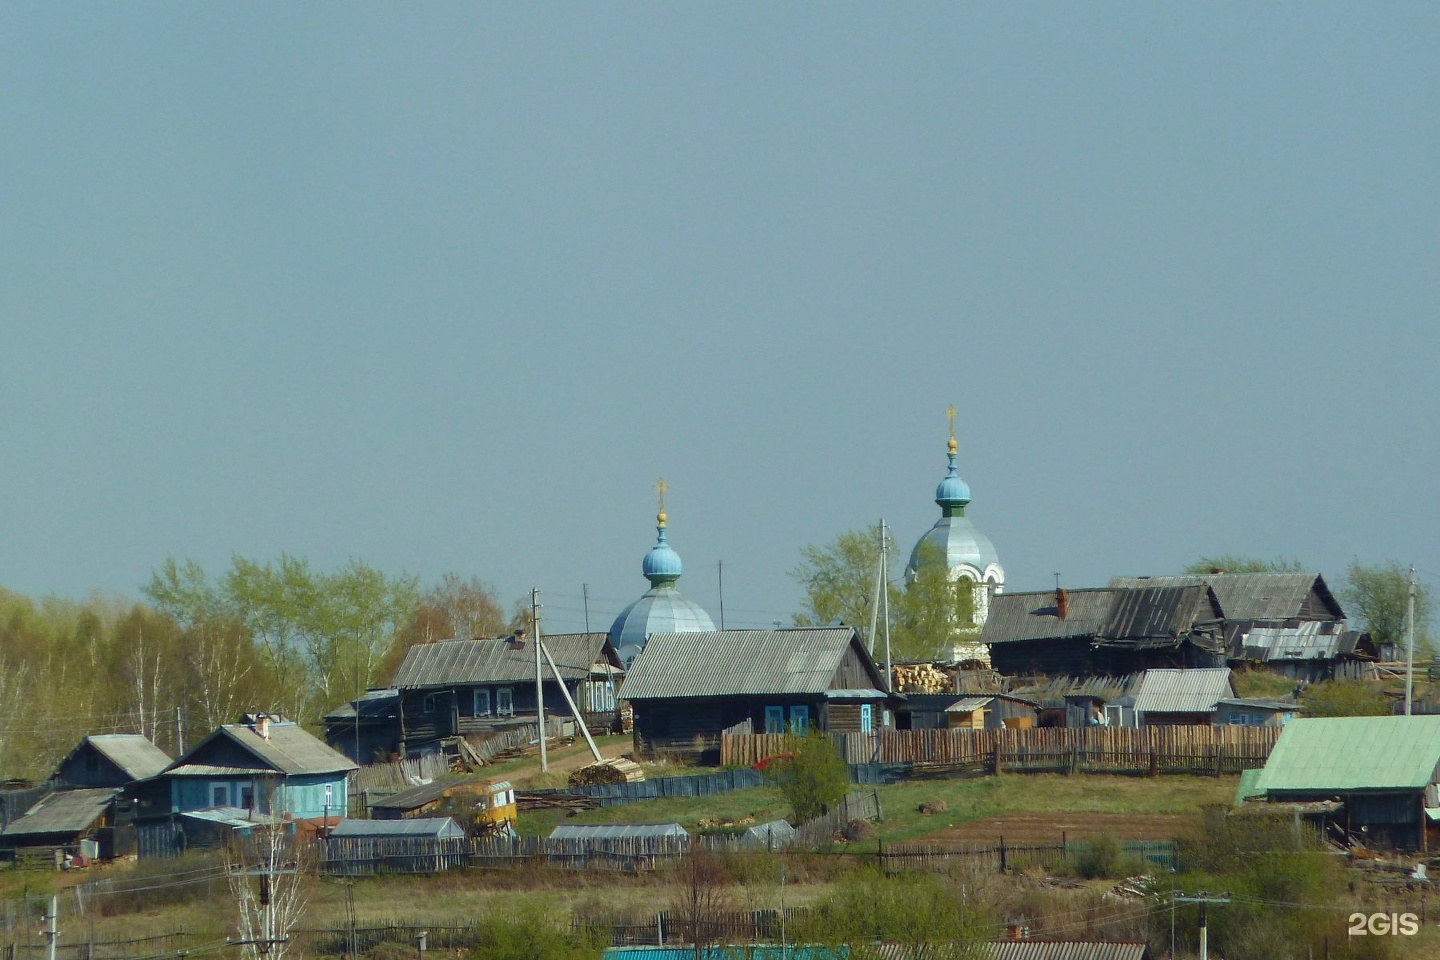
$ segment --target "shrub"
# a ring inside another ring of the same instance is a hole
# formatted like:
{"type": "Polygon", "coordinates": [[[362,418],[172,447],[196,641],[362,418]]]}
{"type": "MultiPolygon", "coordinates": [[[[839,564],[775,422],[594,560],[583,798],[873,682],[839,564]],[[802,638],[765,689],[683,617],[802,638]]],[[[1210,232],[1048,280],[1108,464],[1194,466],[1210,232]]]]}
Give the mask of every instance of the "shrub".
{"type": "Polygon", "coordinates": [[[1087,879],[1119,879],[1141,872],[1144,868],[1139,858],[1126,853],[1120,841],[1110,834],[1102,834],[1079,846],[1069,854],[1069,866],[1074,873],[1087,879]]]}
{"type": "Polygon", "coordinates": [[[845,798],[850,783],[848,766],[836,751],[828,736],[812,731],[808,736],[793,738],[789,757],[770,763],[765,770],[766,777],[781,793],[793,809],[793,822],[800,824],[823,814],[845,798]]]}

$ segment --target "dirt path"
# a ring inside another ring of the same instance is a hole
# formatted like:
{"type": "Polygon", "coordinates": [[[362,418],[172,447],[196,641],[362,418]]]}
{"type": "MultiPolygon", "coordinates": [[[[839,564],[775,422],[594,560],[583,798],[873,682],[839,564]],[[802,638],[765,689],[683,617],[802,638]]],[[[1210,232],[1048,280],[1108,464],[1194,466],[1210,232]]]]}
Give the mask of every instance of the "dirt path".
{"type": "Polygon", "coordinates": [[[1108,834],[1122,840],[1169,840],[1188,831],[1196,819],[1191,815],[1140,815],[1084,813],[1079,814],[1006,815],[982,819],[945,828],[924,838],[925,841],[993,841],[1002,836],[1009,843],[1045,843],[1058,842],[1062,835],[1072,841],[1098,834],[1108,834]]]}
{"type": "MultiPolygon", "coordinates": [[[[552,746],[549,759],[549,774],[541,774],[538,757],[533,762],[508,774],[509,778],[519,789],[531,785],[531,781],[541,777],[553,778],[556,773],[566,773],[595,761],[583,738],[578,738],[572,746],[557,750],[552,746]]],[[[628,753],[634,745],[627,741],[599,745],[602,758],[612,759],[628,753]]]]}

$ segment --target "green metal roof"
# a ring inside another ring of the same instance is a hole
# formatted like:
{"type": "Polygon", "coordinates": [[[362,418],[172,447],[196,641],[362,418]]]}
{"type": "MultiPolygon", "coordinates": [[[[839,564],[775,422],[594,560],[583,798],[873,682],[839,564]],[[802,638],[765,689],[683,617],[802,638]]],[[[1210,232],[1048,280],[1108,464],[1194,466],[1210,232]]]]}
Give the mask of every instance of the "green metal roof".
{"type": "Polygon", "coordinates": [[[1296,719],[1285,726],[1256,786],[1270,796],[1276,793],[1323,793],[1332,795],[1349,791],[1420,789],[1431,783],[1440,761],[1440,716],[1392,716],[1296,719]]]}

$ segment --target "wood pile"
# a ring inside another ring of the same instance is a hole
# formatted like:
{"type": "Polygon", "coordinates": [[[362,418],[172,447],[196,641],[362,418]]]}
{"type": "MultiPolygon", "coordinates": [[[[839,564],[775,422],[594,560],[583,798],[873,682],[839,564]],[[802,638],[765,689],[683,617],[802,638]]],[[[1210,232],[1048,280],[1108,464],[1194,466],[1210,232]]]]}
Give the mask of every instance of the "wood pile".
{"type": "MultiPolygon", "coordinates": [[[[501,750],[492,756],[490,763],[494,764],[511,760],[529,758],[538,756],[539,750],[538,743],[532,742],[501,750]]],[[[547,740],[547,748],[552,749],[570,746],[575,742],[573,737],[556,738],[552,737],[547,740]]]]}
{"type": "Polygon", "coordinates": [[[893,681],[894,689],[901,692],[926,693],[946,693],[954,691],[954,681],[951,675],[929,663],[910,664],[898,664],[893,667],[893,681]]]}
{"type": "Polygon", "coordinates": [[[641,767],[632,761],[622,758],[616,758],[593,763],[572,771],[568,779],[569,787],[608,784],[638,783],[646,779],[641,767]]]}
{"type": "Polygon", "coordinates": [[[522,811],[547,810],[562,810],[572,814],[580,811],[600,809],[599,800],[587,796],[568,794],[556,794],[536,795],[522,792],[517,795],[517,810],[522,811]]]}

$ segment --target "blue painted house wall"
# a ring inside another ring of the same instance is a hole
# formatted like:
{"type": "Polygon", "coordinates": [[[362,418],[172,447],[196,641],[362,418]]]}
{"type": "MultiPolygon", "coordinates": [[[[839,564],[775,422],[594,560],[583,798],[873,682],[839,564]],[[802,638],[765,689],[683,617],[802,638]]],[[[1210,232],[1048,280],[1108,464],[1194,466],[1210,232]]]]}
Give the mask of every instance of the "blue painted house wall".
{"type": "Polygon", "coordinates": [[[255,776],[171,776],[171,813],[178,813],[218,806],[234,806],[266,813],[288,814],[297,819],[343,815],[348,808],[347,779],[345,773],[285,777],[279,774],[258,772],[255,776]]]}

